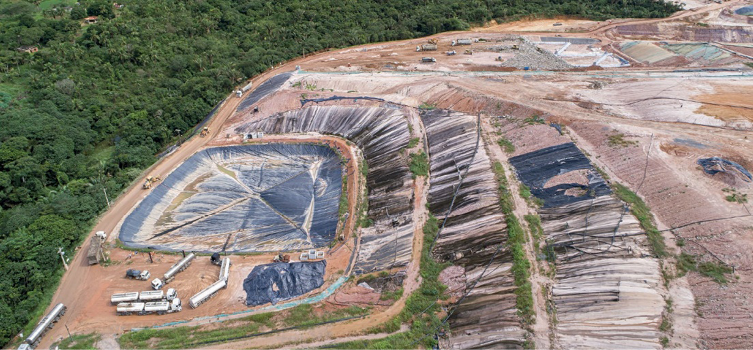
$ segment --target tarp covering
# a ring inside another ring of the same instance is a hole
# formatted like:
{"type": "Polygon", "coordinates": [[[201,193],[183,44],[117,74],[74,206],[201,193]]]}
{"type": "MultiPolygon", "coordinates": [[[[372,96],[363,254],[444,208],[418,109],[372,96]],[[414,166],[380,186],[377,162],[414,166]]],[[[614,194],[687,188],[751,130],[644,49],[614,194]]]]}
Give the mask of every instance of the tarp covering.
{"type": "Polygon", "coordinates": [[[251,306],[262,305],[268,303],[276,304],[277,302],[293,298],[307,293],[312,290],[321,287],[324,283],[324,276],[326,265],[326,260],[312,262],[275,263],[256,266],[244,281],[243,287],[247,294],[246,305],[251,306]]]}
{"type": "Polygon", "coordinates": [[[544,201],[544,208],[555,207],[584,200],[588,200],[600,196],[610,194],[611,190],[602,177],[596,172],[586,156],[571,142],[545,148],[510,158],[510,162],[515,168],[521,182],[530,188],[532,194],[544,201]],[[555,176],[582,169],[591,170],[588,174],[588,184],[566,183],[544,188],[546,183],[555,176]],[[583,194],[579,196],[568,195],[564,192],[574,187],[582,190],[583,194]]]}
{"type": "Polygon", "coordinates": [[[280,88],[293,74],[289,72],[287,73],[282,73],[274,76],[263,83],[245,97],[238,107],[237,111],[243,110],[251,106],[260,100],[264,97],[280,88]]]}
{"type": "Polygon", "coordinates": [[[718,157],[713,157],[709,158],[704,158],[698,159],[697,163],[702,166],[704,171],[708,174],[713,175],[720,173],[739,172],[740,178],[747,182],[753,181],[753,175],[738,163],[718,157]]]}
{"type": "Polygon", "coordinates": [[[338,155],[331,149],[323,146],[300,144],[262,144],[208,148],[193,155],[155,187],[124,221],[120,231],[120,240],[129,247],[150,247],[168,250],[217,251],[224,249],[228,251],[270,251],[313,248],[327,245],[334,237],[338,220],[339,199],[342,188],[342,168],[338,155]]]}

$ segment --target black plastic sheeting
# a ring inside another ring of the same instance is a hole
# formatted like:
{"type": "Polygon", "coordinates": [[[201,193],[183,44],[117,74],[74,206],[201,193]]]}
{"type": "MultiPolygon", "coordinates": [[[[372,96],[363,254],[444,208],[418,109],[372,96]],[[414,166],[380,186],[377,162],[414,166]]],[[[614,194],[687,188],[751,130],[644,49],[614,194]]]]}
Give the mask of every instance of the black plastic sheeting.
{"type": "Polygon", "coordinates": [[[260,100],[264,97],[280,88],[292,75],[292,72],[277,74],[260,85],[249,94],[240,104],[237,109],[237,111],[243,110],[249,107],[260,100]]]}
{"type": "Polygon", "coordinates": [[[600,196],[610,194],[611,190],[602,177],[596,172],[586,156],[572,142],[553,146],[510,158],[510,162],[515,168],[521,182],[530,188],[533,195],[544,201],[544,208],[549,208],[591,199],[600,196]],[[588,177],[588,186],[575,183],[567,183],[545,188],[545,184],[553,177],[573,171],[582,169],[590,170],[588,177]],[[585,192],[580,196],[573,196],[565,194],[567,189],[578,188],[585,192]]]}
{"type": "Polygon", "coordinates": [[[275,263],[255,266],[244,282],[243,287],[247,294],[246,306],[255,306],[269,303],[273,304],[305,294],[323,285],[326,265],[326,260],[311,262],[275,263]]]}
{"type": "Polygon", "coordinates": [[[203,150],[190,157],[154,188],[123,222],[119,237],[126,246],[170,250],[212,251],[218,249],[202,243],[201,238],[232,233],[227,251],[262,251],[307,248],[302,246],[294,246],[289,242],[311,242],[308,248],[325,246],[334,238],[338,221],[339,196],[342,190],[342,168],[338,155],[329,147],[303,144],[262,144],[254,145],[216,147],[203,150]],[[187,243],[157,243],[151,239],[173,234],[176,238],[196,237],[187,243]],[[167,205],[180,195],[191,195],[173,209],[167,205]],[[219,164],[235,175],[231,176],[217,169],[219,164]],[[167,223],[165,217],[171,218],[167,223]]]}
{"type": "Polygon", "coordinates": [[[753,175],[738,163],[731,161],[718,157],[713,157],[709,158],[702,158],[697,160],[697,164],[701,165],[703,169],[707,174],[714,175],[718,173],[727,173],[730,171],[725,167],[731,167],[735,169],[741,173],[743,181],[749,182],[753,179],[753,175]]]}

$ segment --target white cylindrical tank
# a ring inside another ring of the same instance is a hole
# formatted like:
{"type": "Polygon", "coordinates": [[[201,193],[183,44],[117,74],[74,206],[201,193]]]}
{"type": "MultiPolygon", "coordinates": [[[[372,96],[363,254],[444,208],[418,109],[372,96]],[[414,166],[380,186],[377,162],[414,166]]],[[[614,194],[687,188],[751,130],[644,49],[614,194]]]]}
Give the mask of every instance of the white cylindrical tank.
{"type": "Polygon", "coordinates": [[[189,299],[189,303],[192,308],[196,308],[197,307],[217,293],[220,289],[225,288],[227,284],[226,280],[219,280],[198,293],[189,299]]]}

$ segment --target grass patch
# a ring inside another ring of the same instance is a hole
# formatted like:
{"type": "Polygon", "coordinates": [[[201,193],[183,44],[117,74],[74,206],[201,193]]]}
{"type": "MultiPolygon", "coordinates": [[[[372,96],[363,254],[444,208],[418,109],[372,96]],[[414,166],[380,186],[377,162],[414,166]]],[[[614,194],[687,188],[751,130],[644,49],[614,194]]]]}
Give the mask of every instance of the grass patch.
{"type": "Polygon", "coordinates": [[[507,153],[513,153],[515,152],[515,148],[514,144],[510,141],[503,137],[501,137],[497,142],[500,147],[507,153]]]}
{"type": "Polygon", "coordinates": [[[189,326],[164,329],[147,329],[124,334],[118,340],[122,348],[132,348],[143,349],[147,348],[176,349],[192,348],[210,342],[220,342],[247,335],[260,332],[261,328],[273,329],[279,324],[283,327],[300,327],[307,328],[323,322],[354,316],[359,316],[367,313],[368,309],[355,306],[328,312],[318,312],[311,304],[303,304],[291,309],[276,313],[264,313],[252,315],[239,319],[224,322],[223,327],[209,330],[203,330],[198,326],[189,326]],[[232,325],[244,321],[242,325],[236,326],[232,325]]]}
{"type": "Polygon", "coordinates": [[[650,210],[643,200],[623,185],[616,183],[613,185],[614,193],[622,200],[630,205],[631,211],[638,219],[642,228],[646,231],[649,243],[653,251],[658,257],[662,258],[667,256],[666,247],[663,237],[655,225],[650,210]]]}
{"type": "Polygon", "coordinates": [[[532,116],[523,120],[524,123],[530,125],[541,124],[545,124],[545,120],[540,117],[541,116],[536,115],[532,115],[532,116]]]}
{"type": "Polygon", "coordinates": [[[395,301],[401,298],[404,292],[404,288],[399,288],[398,290],[392,291],[387,291],[383,292],[380,296],[380,300],[395,300],[395,301]]]}
{"type": "MultiPolygon", "coordinates": [[[[508,239],[507,244],[508,248],[512,254],[513,260],[512,270],[514,279],[516,300],[517,313],[524,325],[528,325],[533,324],[535,315],[534,311],[532,290],[529,278],[530,263],[526,256],[523,246],[526,241],[525,233],[517,218],[513,212],[513,208],[510,204],[513,202],[512,195],[507,187],[508,183],[504,169],[500,162],[495,162],[493,167],[499,187],[500,205],[505,215],[508,233],[508,239]]],[[[525,186],[521,184],[521,192],[525,186]]]]}
{"type": "Polygon", "coordinates": [[[519,187],[519,193],[521,197],[527,200],[528,200],[531,198],[532,194],[529,187],[522,183],[521,183],[519,187]]]}
{"type": "Polygon", "coordinates": [[[539,216],[534,214],[529,214],[524,216],[525,221],[527,222],[531,231],[532,235],[534,239],[539,240],[543,235],[543,229],[541,226],[541,221],[539,216]]]}
{"type": "Polygon", "coordinates": [[[342,184],[341,195],[339,201],[339,210],[338,212],[341,219],[348,210],[348,204],[347,183],[348,179],[347,178],[347,174],[343,174],[342,179],[342,184]]]}
{"type": "Polygon", "coordinates": [[[413,137],[415,138],[411,138],[407,146],[408,149],[414,148],[420,141],[421,140],[417,137],[413,137]]]}
{"type": "Polygon", "coordinates": [[[748,67],[753,68],[753,62],[747,62],[744,64],[748,66],[748,67]]]}
{"type": "Polygon", "coordinates": [[[699,264],[698,265],[698,271],[701,275],[712,278],[713,280],[722,285],[727,283],[728,281],[724,275],[732,272],[732,269],[728,267],[718,263],[712,262],[704,262],[699,264]]]}
{"type": "Polygon", "coordinates": [[[636,145],[638,141],[632,141],[626,140],[624,139],[625,135],[622,133],[619,133],[611,135],[608,138],[608,145],[614,148],[627,147],[631,145],[636,145]]]}
{"type": "Polygon", "coordinates": [[[67,337],[58,344],[59,349],[96,349],[95,343],[101,339],[101,335],[94,333],[88,333],[90,334],[74,335],[70,336],[72,337],[67,337]]]}
{"type": "Polygon", "coordinates": [[[677,257],[676,262],[677,274],[679,278],[685,275],[690,271],[697,271],[697,262],[694,256],[683,252],[677,257]]]}
{"type": "Polygon", "coordinates": [[[409,166],[414,178],[417,176],[427,176],[429,171],[429,163],[428,156],[422,151],[417,153],[410,154],[410,162],[409,166]]]}
{"type": "Polygon", "coordinates": [[[433,104],[425,102],[418,106],[420,107],[417,108],[424,110],[432,110],[436,108],[436,104],[433,104]]]}

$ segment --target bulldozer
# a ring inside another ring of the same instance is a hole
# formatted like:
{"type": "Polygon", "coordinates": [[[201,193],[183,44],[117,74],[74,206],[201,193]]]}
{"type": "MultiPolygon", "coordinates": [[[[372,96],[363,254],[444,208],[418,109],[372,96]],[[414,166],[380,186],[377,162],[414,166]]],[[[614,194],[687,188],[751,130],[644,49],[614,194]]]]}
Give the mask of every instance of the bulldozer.
{"type": "Polygon", "coordinates": [[[438,43],[438,39],[428,39],[428,43],[431,44],[437,45],[438,43]]]}
{"type": "Polygon", "coordinates": [[[466,49],[464,53],[464,54],[469,55],[473,55],[473,51],[474,50],[466,49]]]}
{"type": "Polygon", "coordinates": [[[273,259],[273,262],[280,262],[289,263],[290,261],[290,256],[288,255],[283,255],[282,253],[278,253],[273,259]]]}
{"type": "Polygon", "coordinates": [[[208,127],[204,127],[201,132],[200,135],[200,137],[204,137],[208,135],[209,133],[209,129],[208,127]]]}
{"type": "Polygon", "coordinates": [[[161,180],[161,177],[159,176],[147,176],[144,183],[142,187],[144,189],[150,189],[154,183],[155,183],[161,180]]]}

